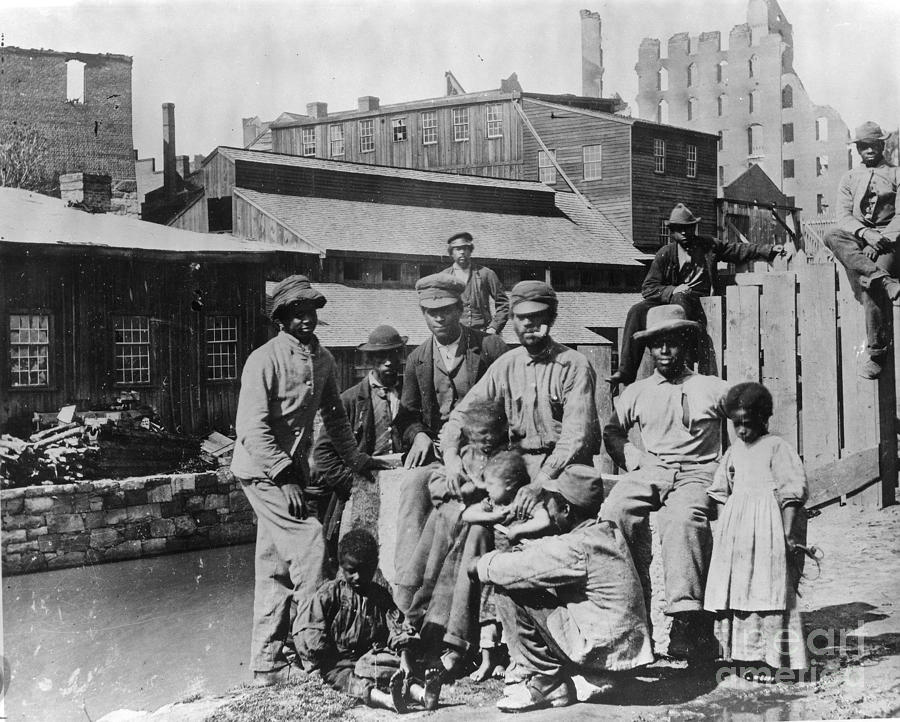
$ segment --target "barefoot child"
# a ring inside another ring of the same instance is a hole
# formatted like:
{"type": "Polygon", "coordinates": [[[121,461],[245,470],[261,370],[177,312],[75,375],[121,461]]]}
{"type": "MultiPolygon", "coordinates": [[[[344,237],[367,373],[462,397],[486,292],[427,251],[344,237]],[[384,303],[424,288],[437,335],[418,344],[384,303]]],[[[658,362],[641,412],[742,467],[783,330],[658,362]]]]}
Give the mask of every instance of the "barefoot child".
{"type": "Polygon", "coordinates": [[[299,652],[308,665],[319,670],[324,680],[334,688],[356,697],[369,706],[404,712],[409,699],[431,711],[437,707],[441,684],[437,670],[426,673],[424,681],[413,678],[409,647],[418,639],[395,605],[389,591],[372,580],[378,566],[378,546],[373,534],[361,529],[353,529],[340,540],[338,552],[341,571],[336,579],[320,586],[310,603],[301,613],[303,617],[297,636],[299,652]]]}
{"type": "Polygon", "coordinates": [[[730,389],[725,398],[725,411],[732,421],[737,439],[724,456],[708,492],[720,509],[705,594],[705,608],[717,615],[715,630],[725,660],[743,662],[745,678],[762,682],[774,681],[777,669],[804,670],[808,663],[791,566],[793,555],[802,551],[799,527],[795,522],[807,496],[807,482],[802,463],[796,452],[781,438],[767,434],[773,404],[770,392],[759,383],[741,383],[730,389]]]}

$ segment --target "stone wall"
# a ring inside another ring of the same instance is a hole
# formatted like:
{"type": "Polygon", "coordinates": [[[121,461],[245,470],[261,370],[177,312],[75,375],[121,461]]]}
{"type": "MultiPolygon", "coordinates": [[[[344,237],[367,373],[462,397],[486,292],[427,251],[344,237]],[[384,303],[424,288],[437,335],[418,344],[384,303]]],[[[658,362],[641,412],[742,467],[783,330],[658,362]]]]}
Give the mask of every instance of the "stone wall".
{"type": "Polygon", "coordinates": [[[3,573],[13,574],[150,556],[164,553],[254,541],[256,530],[254,515],[241,488],[226,469],[215,472],[155,476],[112,481],[94,481],[3,490],[0,494],[2,557],[3,573]]]}

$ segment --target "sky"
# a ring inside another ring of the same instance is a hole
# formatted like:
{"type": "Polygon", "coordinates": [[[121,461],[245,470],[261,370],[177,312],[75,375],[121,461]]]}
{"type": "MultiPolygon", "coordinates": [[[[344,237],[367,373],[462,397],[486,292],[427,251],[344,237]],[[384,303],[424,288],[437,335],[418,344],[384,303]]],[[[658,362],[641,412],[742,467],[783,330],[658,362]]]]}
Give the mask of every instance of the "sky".
{"type": "MultiPolygon", "coordinates": [[[[333,0],[216,0],[13,0],[0,0],[0,29],[8,46],[87,52],[106,52],[133,56],[133,132],[140,157],[162,157],[162,102],[176,104],[176,149],[179,154],[209,153],[216,145],[242,145],[241,118],[256,116],[269,121],[284,111],[304,113],[308,102],[325,101],[333,111],[355,109],[357,96],[374,95],[386,104],[444,95],[444,71],[451,70],[467,92],[498,88],[500,80],[515,71],[526,92],[581,93],[579,9],[598,11],[603,19],[604,95],[621,94],[637,114],[637,52],[643,37],[665,39],[678,32],[721,31],[724,45],[732,26],[746,21],[747,0],[333,0]]],[[[794,29],[794,66],[813,102],[834,106],[851,129],[869,118],[894,129],[900,121],[900,70],[895,49],[900,45],[900,3],[895,0],[780,0],[782,11],[794,29]]]]}

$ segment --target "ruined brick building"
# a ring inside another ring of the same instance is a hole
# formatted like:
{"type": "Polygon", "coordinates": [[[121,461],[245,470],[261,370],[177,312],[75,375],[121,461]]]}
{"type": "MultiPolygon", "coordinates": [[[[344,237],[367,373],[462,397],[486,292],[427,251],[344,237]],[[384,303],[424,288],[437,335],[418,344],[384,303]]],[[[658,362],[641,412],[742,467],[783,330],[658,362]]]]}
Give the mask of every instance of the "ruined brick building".
{"type": "Polygon", "coordinates": [[[638,109],[640,117],[719,134],[718,187],[730,184],[752,165],[759,165],[788,198],[788,204],[802,208],[806,216],[832,213],[838,179],[850,166],[847,127],[833,107],[813,104],[793,67],[793,30],[776,0],[748,0],[747,22],[731,29],[727,48],[723,49],[719,32],[705,32],[696,37],[684,31],[669,38],[664,56],[658,39],[646,38],[641,44],[636,69],[639,80],[638,109]]]}

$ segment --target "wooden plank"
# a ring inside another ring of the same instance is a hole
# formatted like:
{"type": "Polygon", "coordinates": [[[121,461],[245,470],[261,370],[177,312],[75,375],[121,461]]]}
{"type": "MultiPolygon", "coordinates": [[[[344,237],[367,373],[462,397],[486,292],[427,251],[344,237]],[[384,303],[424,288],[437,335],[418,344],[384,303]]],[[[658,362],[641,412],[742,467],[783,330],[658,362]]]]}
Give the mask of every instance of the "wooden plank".
{"type": "Polygon", "coordinates": [[[875,404],[875,391],[878,385],[870,380],[859,378],[857,366],[867,358],[865,322],[862,306],[855,298],[846,276],[842,272],[839,276],[838,308],[840,323],[840,349],[842,408],[842,427],[843,433],[842,456],[876,446],[877,442],[877,414],[875,404]]]}
{"type": "Polygon", "coordinates": [[[774,411],[770,426],[771,430],[786,440],[796,448],[799,444],[799,421],[797,411],[797,356],[796,343],[797,335],[795,274],[768,274],[763,282],[760,313],[760,333],[763,355],[762,382],[773,395],[774,411]]]}
{"type": "Polygon", "coordinates": [[[712,296],[702,298],[701,302],[707,321],[706,331],[707,335],[707,345],[706,354],[700,358],[700,373],[719,376],[723,376],[723,354],[724,306],[722,297],[712,296]]]}
{"type": "Polygon", "coordinates": [[[760,381],[760,375],[760,329],[759,306],[760,288],[755,286],[731,286],[726,289],[726,333],[725,366],[726,378],[732,384],[744,381],[760,381]]]}
{"type": "MultiPolygon", "coordinates": [[[[895,351],[892,345],[888,350],[884,367],[878,379],[879,452],[879,473],[881,482],[880,509],[893,505],[896,501],[897,476],[898,472],[897,447],[897,405],[896,382],[894,359],[895,351]]],[[[889,337],[893,337],[896,332],[896,325],[900,323],[900,316],[898,307],[890,305],[890,312],[885,314],[885,323],[890,324],[889,337]]]]}
{"type": "MultiPolygon", "coordinates": [[[[598,346],[590,345],[579,345],[576,349],[587,357],[596,374],[597,381],[595,391],[595,395],[598,417],[600,421],[601,427],[607,422],[613,410],[613,403],[609,387],[605,380],[612,372],[611,364],[612,356],[611,346],[607,345],[598,346]]],[[[615,465],[603,446],[595,461],[599,464],[599,469],[605,473],[613,473],[615,465]]]]}
{"type": "Polygon", "coordinates": [[[810,265],[798,273],[799,293],[797,304],[802,383],[801,405],[802,452],[807,468],[813,468],[835,460],[838,456],[839,442],[838,381],[835,268],[830,265],[810,265]]]}
{"type": "Polygon", "coordinates": [[[879,478],[879,461],[877,448],[873,447],[865,450],[856,452],[846,457],[814,469],[808,473],[808,479],[810,491],[806,506],[810,508],[826,505],[863,488],[879,478]]]}

